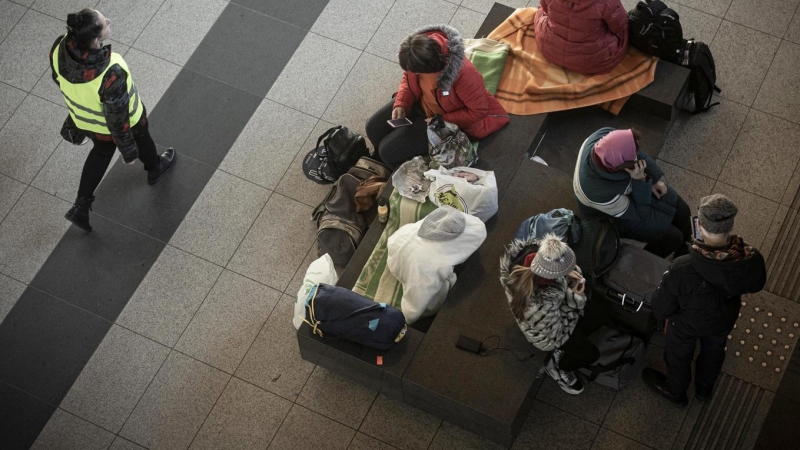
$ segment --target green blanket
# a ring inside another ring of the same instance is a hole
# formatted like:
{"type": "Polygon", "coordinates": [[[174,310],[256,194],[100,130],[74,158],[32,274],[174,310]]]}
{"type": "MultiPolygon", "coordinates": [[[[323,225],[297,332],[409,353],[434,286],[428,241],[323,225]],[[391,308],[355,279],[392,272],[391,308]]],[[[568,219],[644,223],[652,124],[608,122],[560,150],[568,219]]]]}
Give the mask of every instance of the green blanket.
{"type": "Polygon", "coordinates": [[[388,238],[403,225],[419,221],[438,207],[427,199],[423,204],[401,196],[396,190],[389,198],[390,215],[388,221],[380,238],[352,290],[376,301],[389,304],[401,309],[401,301],[403,292],[401,283],[392,275],[387,266],[388,251],[387,244],[388,238]]]}
{"type": "Polygon", "coordinates": [[[482,74],[486,89],[493,95],[495,94],[504,70],[507,56],[511,45],[488,39],[466,39],[464,42],[466,56],[475,66],[478,71],[482,74]]]}

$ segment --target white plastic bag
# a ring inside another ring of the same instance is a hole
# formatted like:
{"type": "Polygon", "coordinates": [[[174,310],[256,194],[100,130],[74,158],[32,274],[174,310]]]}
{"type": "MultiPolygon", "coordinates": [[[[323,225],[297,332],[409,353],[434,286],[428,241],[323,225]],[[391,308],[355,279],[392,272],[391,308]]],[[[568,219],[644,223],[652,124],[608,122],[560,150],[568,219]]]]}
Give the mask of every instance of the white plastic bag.
{"type": "Polygon", "coordinates": [[[468,167],[459,167],[448,169],[441,168],[427,171],[423,174],[432,181],[429,190],[429,199],[438,206],[451,206],[463,212],[477,217],[485,222],[497,212],[498,206],[498,192],[496,178],[494,173],[468,167]]]}
{"type": "Polygon", "coordinates": [[[306,300],[309,293],[314,286],[320,283],[335,285],[338,280],[333,261],[330,256],[326,253],[311,263],[305,274],[303,282],[298,291],[294,309],[293,325],[297,330],[301,325],[305,317],[305,310],[306,300]]]}

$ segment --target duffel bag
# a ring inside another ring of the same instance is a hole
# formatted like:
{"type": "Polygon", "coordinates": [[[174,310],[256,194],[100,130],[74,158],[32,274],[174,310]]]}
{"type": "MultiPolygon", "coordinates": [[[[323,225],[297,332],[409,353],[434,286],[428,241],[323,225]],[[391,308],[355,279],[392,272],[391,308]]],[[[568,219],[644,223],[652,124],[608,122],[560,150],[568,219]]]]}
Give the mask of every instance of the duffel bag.
{"type": "Polygon", "coordinates": [[[634,381],[642,371],[645,365],[645,346],[643,341],[635,336],[605,327],[601,328],[587,338],[595,344],[601,355],[593,365],[578,369],[578,372],[585,376],[589,381],[593,381],[616,390],[621,390],[634,381]]]}

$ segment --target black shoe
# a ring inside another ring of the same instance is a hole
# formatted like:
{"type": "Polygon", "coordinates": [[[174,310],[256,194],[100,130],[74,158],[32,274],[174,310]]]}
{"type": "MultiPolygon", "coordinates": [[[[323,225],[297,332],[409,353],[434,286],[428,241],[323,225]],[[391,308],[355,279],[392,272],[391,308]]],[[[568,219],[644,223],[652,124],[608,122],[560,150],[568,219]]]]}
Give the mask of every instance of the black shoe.
{"type": "Polygon", "coordinates": [[[80,228],[88,232],[92,232],[92,227],[89,222],[89,211],[91,211],[91,205],[95,198],[93,195],[91,198],[83,197],[77,198],[72,208],[65,214],[65,218],[80,228]]]}
{"type": "Polygon", "coordinates": [[[667,385],[666,376],[662,373],[654,369],[649,368],[645,368],[642,374],[642,378],[648,386],[658,394],[679,407],[685,407],[688,403],[688,399],[685,393],[678,395],[672,394],[669,390],[667,385]]]}
{"type": "Polygon", "coordinates": [[[710,399],[713,393],[713,385],[704,385],[699,383],[695,383],[695,398],[699,400],[704,402],[710,399]]]}
{"type": "Polygon", "coordinates": [[[168,150],[163,153],[160,157],[159,165],[157,169],[148,171],[148,184],[153,185],[159,180],[160,176],[166,172],[174,165],[177,155],[174,149],[170,147],[168,150]]]}

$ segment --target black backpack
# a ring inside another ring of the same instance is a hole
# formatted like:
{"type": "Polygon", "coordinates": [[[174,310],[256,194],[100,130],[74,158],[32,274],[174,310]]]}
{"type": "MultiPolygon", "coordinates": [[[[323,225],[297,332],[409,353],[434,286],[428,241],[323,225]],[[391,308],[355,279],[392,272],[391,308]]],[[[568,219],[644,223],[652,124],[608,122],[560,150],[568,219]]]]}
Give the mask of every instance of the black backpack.
{"type": "Polygon", "coordinates": [[[307,154],[303,162],[303,171],[307,178],[320,184],[328,184],[335,181],[357,163],[360,158],[369,156],[369,151],[363,136],[343,126],[335,126],[319,136],[316,147],[307,154]]]}
{"type": "Polygon", "coordinates": [[[689,78],[689,86],[687,102],[682,109],[695,113],[704,112],[714,106],[718,105],[720,102],[712,103],[713,92],[721,93],[721,89],[716,86],[716,75],[714,59],[708,46],[703,43],[692,39],[685,41],[684,54],[681,65],[688,67],[691,71],[689,78]]]}
{"type": "Polygon", "coordinates": [[[367,221],[364,214],[356,211],[356,204],[355,195],[360,184],[370,178],[387,180],[392,171],[377,161],[363,157],[335,182],[330,192],[312,213],[312,219],[317,222],[318,232],[317,236],[318,256],[328,253],[336,265],[345,266],[349,261],[367,229],[367,221]]]}
{"type": "Polygon", "coordinates": [[[683,35],[678,13],[659,0],[647,0],[638,2],[635,8],[628,12],[629,26],[629,40],[631,45],[644,53],[658,57],[663,60],[679,64],[683,50],[683,35]]]}

